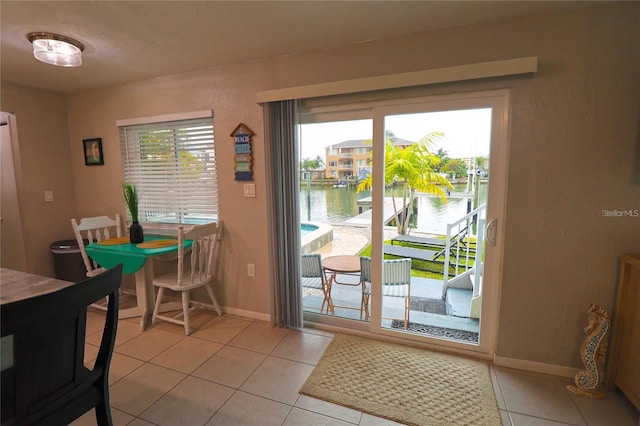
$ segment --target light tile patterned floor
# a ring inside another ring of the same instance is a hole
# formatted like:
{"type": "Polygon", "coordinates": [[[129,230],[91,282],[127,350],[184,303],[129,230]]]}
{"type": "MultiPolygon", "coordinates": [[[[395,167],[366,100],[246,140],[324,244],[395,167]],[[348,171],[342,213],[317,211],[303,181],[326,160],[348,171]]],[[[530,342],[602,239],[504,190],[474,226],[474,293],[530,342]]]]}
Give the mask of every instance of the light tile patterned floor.
{"type": "MultiPolygon", "coordinates": [[[[181,425],[301,426],[312,425],[398,425],[394,422],[297,394],[331,340],[334,334],[314,330],[296,331],[274,328],[264,323],[226,315],[222,317],[197,310],[194,320],[192,336],[184,336],[183,327],[167,323],[160,323],[141,333],[137,318],[120,321],[110,375],[112,415],[116,426],[181,425]]],[[[497,401],[504,425],[536,425],[639,426],[638,413],[619,393],[610,394],[607,399],[599,401],[587,400],[570,394],[563,388],[570,380],[556,377],[499,368],[491,368],[497,401]]],[[[97,352],[103,312],[91,311],[88,317],[88,336],[85,359],[92,364],[97,352]]],[[[90,411],[75,422],[74,426],[95,425],[94,411],[90,411]]]]}

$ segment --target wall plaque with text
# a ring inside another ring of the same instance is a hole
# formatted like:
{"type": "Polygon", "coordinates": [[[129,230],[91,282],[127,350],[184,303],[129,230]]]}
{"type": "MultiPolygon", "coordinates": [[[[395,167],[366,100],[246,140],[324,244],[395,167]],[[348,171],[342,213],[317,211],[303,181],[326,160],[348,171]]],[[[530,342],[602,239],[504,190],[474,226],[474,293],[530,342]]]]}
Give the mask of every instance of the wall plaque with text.
{"type": "Polygon", "coordinates": [[[235,181],[253,181],[252,170],[252,155],[251,138],[255,133],[244,124],[240,123],[232,133],[230,136],[234,138],[235,164],[235,181]]]}

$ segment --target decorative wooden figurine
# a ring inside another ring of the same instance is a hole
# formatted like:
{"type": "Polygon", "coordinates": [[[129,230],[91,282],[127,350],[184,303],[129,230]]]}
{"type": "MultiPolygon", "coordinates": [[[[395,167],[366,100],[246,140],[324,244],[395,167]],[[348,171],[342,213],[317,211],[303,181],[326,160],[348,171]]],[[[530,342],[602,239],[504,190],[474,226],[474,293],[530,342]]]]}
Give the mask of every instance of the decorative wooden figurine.
{"type": "Polygon", "coordinates": [[[610,327],[610,322],[608,313],[600,307],[594,304],[589,304],[588,311],[589,321],[588,325],[584,330],[587,335],[580,348],[582,361],[585,369],[578,372],[575,377],[575,385],[567,385],[566,388],[573,393],[591,399],[601,399],[607,397],[604,393],[597,391],[600,381],[600,375],[598,367],[598,362],[603,362],[606,351],[606,345],[603,340],[610,327]]]}
{"type": "Polygon", "coordinates": [[[252,181],[252,155],[251,138],[255,133],[244,124],[240,123],[232,133],[230,136],[234,138],[235,152],[235,181],[252,181]]]}

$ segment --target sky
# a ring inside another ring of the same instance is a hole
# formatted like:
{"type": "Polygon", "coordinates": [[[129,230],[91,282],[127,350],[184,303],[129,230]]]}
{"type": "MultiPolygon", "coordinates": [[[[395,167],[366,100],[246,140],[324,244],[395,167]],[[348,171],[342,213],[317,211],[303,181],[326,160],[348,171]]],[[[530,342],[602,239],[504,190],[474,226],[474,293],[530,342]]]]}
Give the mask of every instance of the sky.
{"type": "MultiPolygon", "coordinates": [[[[437,131],[444,133],[444,137],[433,147],[432,152],[436,152],[440,147],[447,151],[450,158],[460,158],[478,156],[489,157],[491,109],[468,110],[435,112],[388,116],[385,121],[385,129],[393,131],[396,137],[412,141],[418,141],[424,136],[432,132],[437,131]]],[[[301,125],[301,158],[314,158],[319,154],[323,159],[325,153],[324,148],[347,140],[372,138],[372,120],[359,120],[325,123],[307,124],[301,125]]]]}

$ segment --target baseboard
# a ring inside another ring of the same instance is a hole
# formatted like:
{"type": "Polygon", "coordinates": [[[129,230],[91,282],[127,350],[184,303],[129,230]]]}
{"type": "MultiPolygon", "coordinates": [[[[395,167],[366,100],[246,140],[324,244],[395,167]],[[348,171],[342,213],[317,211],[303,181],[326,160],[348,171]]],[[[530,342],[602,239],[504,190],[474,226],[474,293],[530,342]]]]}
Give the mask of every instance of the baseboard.
{"type": "MultiPolygon", "coordinates": [[[[262,313],[223,306],[221,304],[220,308],[224,314],[225,313],[236,316],[249,319],[262,321],[270,323],[271,319],[270,315],[262,313]]],[[[200,309],[206,310],[216,313],[215,309],[212,304],[200,302],[195,300],[191,300],[191,305],[200,309]]],[[[177,296],[165,295],[162,301],[174,301],[178,302],[181,301],[181,298],[177,296]]],[[[150,309],[153,310],[153,305],[150,309]]],[[[135,292],[132,293],[135,295],[135,292]]]]}
{"type": "Polygon", "coordinates": [[[570,378],[574,378],[579,369],[570,367],[544,363],[533,361],[503,357],[496,355],[493,360],[494,365],[504,367],[551,375],[570,378]]]}
{"type": "MultiPolygon", "coordinates": [[[[257,320],[267,322],[271,321],[270,315],[262,313],[234,308],[220,306],[221,310],[225,313],[249,319],[257,320]]],[[[201,309],[212,310],[210,311],[216,312],[212,305],[191,300],[192,305],[201,309]]]]}

